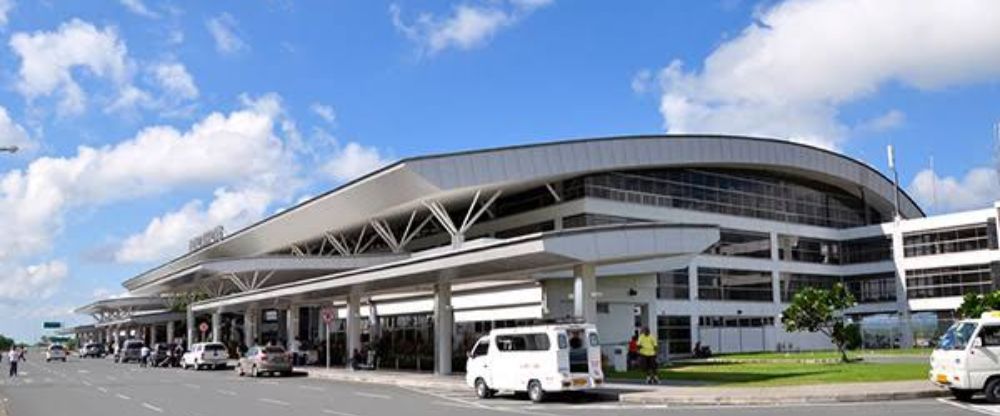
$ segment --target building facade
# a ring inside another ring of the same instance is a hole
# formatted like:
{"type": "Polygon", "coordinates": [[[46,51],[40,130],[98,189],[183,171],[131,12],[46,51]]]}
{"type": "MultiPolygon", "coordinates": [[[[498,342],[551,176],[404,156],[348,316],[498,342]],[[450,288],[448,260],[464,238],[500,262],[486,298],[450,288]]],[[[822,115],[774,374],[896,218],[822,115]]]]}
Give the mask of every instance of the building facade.
{"type": "Polygon", "coordinates": [[[136,335],[154,341],[214,339],[236,345],[301,339],[320,356],[342,363],[358,349],[378,351],[381,367],[435,369],[443,374],[463,367],[465,349],[488,329],[556,319],[576,319],[597,323],[609,356],[644,325],[661,337],[662,356],[686,355],[697,343],[718,352],[829,348],[823,337],[781,330],[780,313],[799,289],[844,283],[859,302],[849,315],[867,326],[867,344],[904,345],[927,342],[965,294],[995,289],[999,277],[996,208],[927,218],[914,201],[874,168],[842,155],[786,141],[726,136],[641,136],[568,141],[404,159],[279,214],[207,244],[123,283],[131,295],[146,302],[138,309],[121,308],[122,301],[103,301],[80,308],[106,330],[81,334],[99,341],[136,335]]]}

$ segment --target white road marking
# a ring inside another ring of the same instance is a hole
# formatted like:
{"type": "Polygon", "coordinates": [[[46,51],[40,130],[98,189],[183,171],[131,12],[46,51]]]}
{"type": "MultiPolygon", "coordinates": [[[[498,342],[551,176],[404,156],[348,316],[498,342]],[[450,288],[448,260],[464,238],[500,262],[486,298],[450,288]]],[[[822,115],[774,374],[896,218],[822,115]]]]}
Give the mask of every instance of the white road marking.
{"type": "Polygon", "coordinates": [[[350,413],[337,411],[328,409],[322,409],[322,413],[329,414],[337,416],[358,416],[358,415],[350,413]]]}
{"type": "Polygon", "coordinates": [[[144,402],[143,404],[142,402],[142,406],[150,410],[161,413],[163,412],[163,409],[160,408],[144,402]]]}
{"type": "Polygon", "coordinates": [[[392,398],[391,396],[379,394],[363,392],[354,392],[355,395],[365,397],[372,398],[383,399],[387,400],[392,398]]]}
{"type": "Polygon", "coordinates": [[[217,392],[224,395],[235,396],[237,395],[237,393],[233,391],[227,390],[217,390],[217,392]]]}
{"type": "Polygon", "coordinates": [[[82,384],[84,384],[84,385],[89,387],[92,386],[92,382],[91,384],[90,382],[86,380],[82,380],[82,384]]]}
{"type": "Polygon", "coordinates": [[[97,387],[97,390],[103,393],[108,393],[108,390],[106,388],[102,387],[97,387]]]}
{"type": "Polygon", "coordinates": [[[198,386],[200,385],[188,383],[184,383],[183,386],[188,387],[194,389],[199,389],[202,387],[198,386]]]}
{"type": "Polygon", "coordinates": [[[25,384],[31,384],[33,381],[33,379],[31,378],[25,378],[24,380],[25,384]]]}
{"type": "Polygon", "coordinates": [[[85,370],[81,369],[76,371],[81,374],[89,374],[90,372],[89,370],[85,370]]]}
{"type": "Polygon", "coordinates": [[[258,401],[275,405],[286,406],[290,406],[290,403],[278,400],[266,398],[262,398],[257,400],[260,400],[258,401]]]}
{"type": "Polygon", "coordinates": [[[115,396],[123,400],[131,400],[131,397],[119,393],[115,396]]]}
{"type": "Polygon", "coordinates": [[[431,404],[442,406],[462,408],[468,409],[475,407],[471,405],[456,402],[442,401],[432,401],[431,404]]]}
{"type": "Polygon", "coordinates": [[[278,382],[272,381],[256,381],[260,384],[271,385],[278,385],[278,382]]]}
{"type": "Polygon", "coordinates": [[[971,404],[961,403],[950,399],[942,398],[938,398],[937,401],[941,403],[949,405],[965,410],[987,415],[993,416],[998,414],[998,413],[991,411],[993,407],[973,405],[971,404]]]}
{"type": "Polygon", "coordinates": [[[321,391],[325,391],[324,389],[320,387],[304,385],[300,385],[299,388],[307,390],[318,391],[323,392],[321,391]]]}
{"type": "Polygon", "coordinates": [[[111,381],[116,381],[117,379],[116,377],[112,376],[108,375],[110,376],[106,376],[107,379],[111,381]]]}

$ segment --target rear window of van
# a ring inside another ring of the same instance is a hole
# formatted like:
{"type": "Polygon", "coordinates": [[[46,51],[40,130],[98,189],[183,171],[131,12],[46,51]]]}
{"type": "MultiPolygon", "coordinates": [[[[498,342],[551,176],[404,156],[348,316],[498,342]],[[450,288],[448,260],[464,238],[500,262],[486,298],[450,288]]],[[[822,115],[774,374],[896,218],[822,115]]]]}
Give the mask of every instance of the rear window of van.
{"type": "Polygon", "coordinates": [[[532,334],[496,335],[496,344],[499,351],[504,352],[531,351],[544,351],[550,349],[550,343],[549,336],[544,333],[536,333],[532,334]]]}

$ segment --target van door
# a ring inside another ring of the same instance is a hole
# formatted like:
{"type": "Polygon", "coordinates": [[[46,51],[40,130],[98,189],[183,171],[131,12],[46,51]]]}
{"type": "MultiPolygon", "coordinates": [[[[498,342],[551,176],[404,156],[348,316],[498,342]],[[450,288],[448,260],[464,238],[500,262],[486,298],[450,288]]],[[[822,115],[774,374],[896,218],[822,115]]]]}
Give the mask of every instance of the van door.
{"type": "Polygon", "coordinates": [[[986,379],[992,375],[1000,373],[1000,324],[985,324],[980,328],[978,333],[974,339],[970,343],[967,364],[971,386],[982,387],[986,379]]]}
{"type": "Polygon", "coordinates": [[[488,386],[495,388],[491,366],[490,339],[482,337],[472,349],[470,358],[467,363],[467,372],[474,375],[473,380],[479,377],[483,378],[488,386]]]}
{"type": "Polygon", "coordinates": [[[588,354],[589,374],[592,379],[599,379],[603,380],[603,376],[601,349],[597,331],[591,330],[588,333],[588,354]]]}

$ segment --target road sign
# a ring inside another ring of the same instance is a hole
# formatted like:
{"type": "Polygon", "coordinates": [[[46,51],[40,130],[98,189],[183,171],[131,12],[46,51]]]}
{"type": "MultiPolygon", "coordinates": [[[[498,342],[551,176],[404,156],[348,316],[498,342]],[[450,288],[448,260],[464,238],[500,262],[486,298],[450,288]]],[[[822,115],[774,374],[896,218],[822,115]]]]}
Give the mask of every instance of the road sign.
{"type": "Polygon", "coordinates": [[[328,325],[334,321],[336,317],[336,310],[332,307],[326,307],[321,310],[321,315],[324,323],[328,325]]]}
{"type": "Polygon", "coordinates": [[[202,322],[199,326],[199,328],[200,332],[205,333],[209,330],[209,324],[205,322],[202,322]]]}
{"type": "Polygon", "coordinates": [[[44,322],[43,325],[43,329],[58,329],[62,327],[62,326],[61,322],[44,322]]]}

